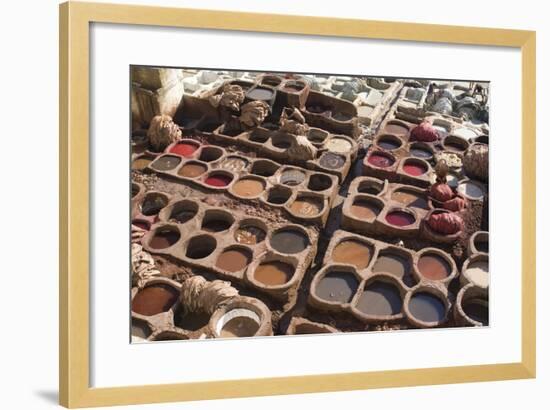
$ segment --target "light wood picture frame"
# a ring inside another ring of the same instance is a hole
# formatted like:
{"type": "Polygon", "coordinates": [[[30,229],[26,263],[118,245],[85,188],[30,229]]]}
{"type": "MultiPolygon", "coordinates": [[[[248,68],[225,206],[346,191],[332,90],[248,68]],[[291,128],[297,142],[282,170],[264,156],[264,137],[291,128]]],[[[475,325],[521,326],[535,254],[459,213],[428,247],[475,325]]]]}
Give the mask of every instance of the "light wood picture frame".
{"type": "Polygon", "coordinates": [[[59,396],[61,404],[69,408],[210,399],[320,392],[531,378],[535,377],[536,362],[535,275],[536,226],[535,191],[536,183],[535,142],[535,57],[536,47],[535,32],[529,31],[342,19],[122,5],[70,2],[60,4],[60,303],[60,364],[59,396]],[[91,22],[247,31],[424,42],[511,47],[520,49],[522,62],[522,230],[522,361],[512,363],[449,367],[239,380],[237,389],[233,381],[215,381],[191,383],[101,388],[90,388],[90,316],[89,227],[90,215],[89,134],[90,26],[91,22]]]}

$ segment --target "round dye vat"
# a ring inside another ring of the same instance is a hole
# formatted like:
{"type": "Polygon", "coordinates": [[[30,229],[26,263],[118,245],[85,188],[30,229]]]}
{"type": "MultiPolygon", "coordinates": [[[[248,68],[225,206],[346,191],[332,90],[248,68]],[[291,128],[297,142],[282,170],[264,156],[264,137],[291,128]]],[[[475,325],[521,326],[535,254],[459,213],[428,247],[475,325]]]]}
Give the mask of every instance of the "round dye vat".
{"type": "Polygon", "coordinates": [[[365,181],[361,183],[360,183],[358,187],[358,192],[363,193],[365,193],[373,195],[379,195],[383,188],[383,184],[369,181],[365,181]]]}
{"type": "Polygon", "coordinates": [[[144,169],[152,162],[153,158],[146,157],[144,158],[139,158],[133,161],[132,164],[132,170],[142,170],[144,169]]]}
{"type": "Polygon", "coordinates": [[[274,233],[270,240],[270,244],[276,251],[287,254],[294,254],[299,253],[306,249],[309,245],[309,240],[305,234],[297,230],[291,229],[283,229],[274,233]]]}
{"type": "Polygon", "coordinates": [[[222,252],[218,258],[216,263],[216,267],[226,271],[233,272],[237,272],[245,268],[250,262],[252,258],[252,255],[250,251],[236,248],[232,249],[228,249],[222,252]]]}
{"type": "Polygon", "coordinates": [[[395,140],[388,138],[382,138],[384,139],[379,139],[376,144],[378,146],[386,150],[394,150],[400,147],[402,145],[396,140],[395,140]]]}
{"type": "Polygon", "coordinates": [[[404,172],[409,175],[414,176],[419,176],[425,174],[428,170],[426,166],[422,164],[414,163],[409,162],[409,163],[404,164],[403,169],[404,172]]]}
{"type": "Polygon", "coordinates": [[[132,225],[136,226],[144,230],[149,230],[151,225],[150,224],[148,221],[138,220],[133,220],[132,223],[132,225]]]}
{"type": "Polygon", "coordinates": [[[457,189],[459,193],[464,195],[469,198],[480,200],[484,198],[484,190],[480,186],[475,183],[468,181],[459,184],[457,189]]]}
{"type": "Polygon", "coordinates": [[[295,268],[291,265],[283,262],[274,261],[260,264],[256,269],[254,273],[254,279],[263,284],[269,286],[279,286],[288,282],[295,272],[295,268]]]}
{"type": "Polygon", "coordinates": [[[210,255],[215,249],[217,245],[215,238],[205,235],[199,235],[194,237],[189,241],[186,252],[186,256],[192,259],[201,259],[206,257],[210,255]]]}
{"type": "Polygon", "coordinates": [[[152,194],[153,195],[147,195],[143,201],[141,205],[141,214],[148,216],[153,216],[158,214],[162,208],[166,206],[168,202],[164,196],[152,194]]]}
{"type": "Polygon", "coordinates": [[[175,145],[168,151],[185,157],[191,157],[198,148],[198,145],[190,143],[179,143],[175,145]]]}
{"type": "Polygon", "coordinates": [[[406,212],[402,211],[392,211],[386,215],[386,221],[391,225],[402,227],[412,225],[415,221],[414,216],[406,212]]]}
{"type": "Polygon", "coordinates": [[[283,171],[281,175],[280,176],[280,182],[285,185],[291,186],[295,186],[301,184],[305,179],[305,173],[301,171],[292,169],[288,169],[284,171],[283,171]]]}
{"type": "Polygon", "coordinates": [[[165,312],[166,312],[177,302],[179,295],[179,291],[173,287],[166,284],[159,283],[147,286],[136,294],[132,301],[131,308],[133,312],[146,316],[151,316],[165,312]]]}
{"type": "Polygon", "coordinates": [[[476,239],[474,242],[474,245],[477,251],[480,252],[488,253],[489,251],[489,244],[487,240],[480,239],[476,239]]]}
{"type": "Polygon", "coordinates": [[[326,143],[326,148],[330,151],[338,153],[342,153],[344,154],[350,152],[352,148],[352,144],[347,140],[342,138],[332,138],[326,143]]]}
{"type": "Polygon", "coordinates": [[[232,226],[233,220],[229,217],[226,218],[222,217],[217,217],[209,217],[204,219],[201,226],[201,229],[208,232],[221,232],[227,230],[232,226]]]}
{"type": "Polygon", "coordinates": [[[291,195],[291,194],[290,190],[282,189],[276,187],[269,190],[267,198],[267,201],[272,204],[279,205],[281,205],[287,202],[291,195]]]}
{"type": "Polygon", "coordinates": [[[161,228],[154,232],[153,237],[149,243],[149,246],[154,249],[164,249],[169,247],[173,245],[180,239],[180,235],[179,231],[174,228],[161,228]]]}
{"type": "Polygon", "coordinates": [[[478,322],[482,323],[483,326],[487,326],[489,322],[489,314],[488,305],[487,301],[480,299],[470,299],[462,302],[462,308],[465,314],[471,319],[478,322]]]}
{"type": "Polygon", "coordinates": [[[330,152],[327,152],[323,153],[319,161],[320,165],[325,168],[330,169],[338,169],[343,167],[345,163],[345,158],[340,155],[330,152]]]}
{"type": "Polygon", "coordinates": [[[332,185],[332,180],[329,176],[321,174],[313,174],[312,176],[311,174],[308,184],[308,189],[312,190],[313,191],[323,191],[330,188],[332,185]]]}
{"type": "Polygon", "coordinates": [[[248,164],[249,163],[245,160],[237,157],[226,157],[228,158],[224,159],[220,166],[222,168],[227,170],[236,172],[241,170],[245,168],[248,164]]]}
{"type": "Polygon", "coordinates": [[[170,222],[185,223],[194,218],[197,213],[197,209],[183,208],[179,208],[181,209],[174,209],[171,214],[169,218],[170,222]]]}
{"type": "Polygon", "coordinates": [[[470,281],[478,286],[485,288],[489,285],[489,266],[487,260],[479,260],[473,262],[469,264],[464,274],[470,279],[470,281]]]}
{"type": "Polygon", "coordinates": [[[173,169],[177,167],[181,161],[181,159],[175,156],[172,156],[168,155],[166,156],[160,157],[151,164],[151,168],[152,168],[158,171],[168,171],[173,169]]]}
{"type": "Polygon", "coordinates": [[[356,217],[360,219],[369,221],[375,219],[381,210],[381,206],[373,201],[370,201],[358,199],[359,200],[355,200],[350,209],[351,214],[356,217]]]}
{"type": "Polygon", "coordinates": [[[397,190],[392,193],[391,199],[404,205],[405,206],[423,209],[427,210],[429,209],[428,202],[421,194],[413,191],[403,190],[397,190]]]}
{"type": "Polygon", "coordinates": [[[264,191],[265,185],[261,180],[250,178],[242,178],[235,183],[232,188],[234,193],[240,196],[249,198],[258,196],[264,191]]]}
{"type": "Polygon", "coordinates": [[[333,250],[332,255],[333,261],[337,263],[348,263],[356,266],[358,270],[364,269],[369,265],[372,255],[372,247],[362,242],[354,240],[348,240],[340,242],[333,250]]]}
{"type": "Polygon", "coordinates": [[[441,257],[441,256],[434,253],[424,253],[418,261],[418,269],[423,277],[430,280],[441,280],[446,278],[450,275],[452,271],[451,267],[445,258],[441,257]]]}
{"type": "Polygon", "coordinates": [[[402,279],[409,274],[411,267],[410,261],[406,258],[400,255],[391,253],[384,253],[379,255],[374,264],[372,268],[373,273],[388,273],[400,279],[402,279]]]}
{"type": "Polygon", "coordinates": [[[447,150],[455,152],[460,152],[464,151],[467,147],[464,146],[457,142],[449,141],[450,142],[445,142],[444,146],[447,150]]]}
{"type": "Polygon", "coordinates": [[[236,241],[239,243],[252,245],[257,244],[261,242],[265,239],[266,233],[264,230],[255,226],[249,225],[247,226],[243,226],[237,229],[234,236],[236,241]]]}
{"type": "Polygon", "coordinates": [[[402,299],[398,288],[392,284],[380,281],[374,281],[366,287],[364,291],[359,298],[356,306],[358,310],[367,315],[380,316],[392,316],[400,313],[402,309],[402,299]]]}
{"type": "Polygon", "coordinates": [[[195,178],[201,175],[207,171],[207,166],[203,164],[199,163],[191,162],[192,163],[187,163],[182,166],[178,171],[178,175],[189,178],[195,178]]]}
{"type": "Polygon", "coordinates": [[[388,156],[378,153],[372,153],[368,158],[368,163],[377,167],[382,168],[386,168],[391,166],[395,163],[394,159],[388,156]]]}
{"type": "Polygon", "coordinates": [[[423,159],[427,159],[432,157],[433,155],[429,150],[418,147],[411,147],[409,151],[409,154],[414,157],[423,159]]]}
{"type": "Polygon", "coordinates": [[[248,91],[246,95],[248,99],[255,100],[269,101],[273,97],[274,93],[275,92],[269,89],[260,88],[256,88],[249,91],[248,91]]]}
{"type": "Polygon", "coordinates": [[[231,182],[233,178],[230,176],[223,174],[213,174],[206,178],[205,183],[208,185],[216,187],[223,187],[227,186],[231,182]]]}
{"type": "Polygon", "coordinates": [[[311,128],[310,129],[308,133],[307,138],[307,139],[314,144],[321,144],[324,142],[328,135],[328,133],[319,129],[311,128]]]}
{"type": "Polygon", "coordinates": [[[219,148],[215,147],[203,147],[203,148],[199,157],[200,160],[206,162],[210,162],[214,161],[218,159],[223,155],[223,151],[219,148]]]}
{"type": "Polygon", "coordinates": [[[398,123],[394,123],[390,122],[385,126],[384,131],[391,134],[400,135],[404,135],[408,133],[409,131],[408,127],[406,127],[398,123]]]}
{"type": "Polygon", "coordinates": [[[439,134],[440,138],[444,138],[448,133],[448,129],[440,125],[433,125],[433,127],[437,132],[439,134]]]}
{"type": "Polygon", "coordinates": [[[355,275],[349,272],[341,271],[335,271],[327,274],[321,278],[314,291],[315,295],[321,299],[330,302],[349,303],[356,292],[359,285],[359,282],[355,275]]]}
{"type": "Polygon", "coordinates": [[[328,117],[332,114],[332,108],[328,106],[325,106],[321,104],[316,104],[318,105],[312,104],[314,105],[309,105],[306,107],[307,111],[311,112],[312,113],[317,114],[328,117]]]}
{"type": "Polygon", "coordinates": [[[438,322],[444,319],[445,315],[445,306],[442,300],[438,297],[427,292],[418,292],[412,296],[409,302],[409,312],[417,319],[424,322],[438,322]]]}
{"type": "Polygon", "coordinates": [[[251,317],[245,316],[236,316],[225,323],[219,333],[220,337],[224,338],[243,337],[250,337],[255,335],[259,328],[259,323],[251,317]]]}
{"type": "Polygon", "coordinates": [[[298,197],[290,206],[291,211],[295,214],[307,217],[318,215],[322,211],[323,207],[323,201],[321,198],[307,197],[298,197]]]}
{"type": "Polygon", "coordinates": [[[452,134],[455,135],[465,140],[469,140],[469,139],[477,137],[477,133],[472,130],[467,128],[462,127],[462,128],[455,129],[452,134]]]}

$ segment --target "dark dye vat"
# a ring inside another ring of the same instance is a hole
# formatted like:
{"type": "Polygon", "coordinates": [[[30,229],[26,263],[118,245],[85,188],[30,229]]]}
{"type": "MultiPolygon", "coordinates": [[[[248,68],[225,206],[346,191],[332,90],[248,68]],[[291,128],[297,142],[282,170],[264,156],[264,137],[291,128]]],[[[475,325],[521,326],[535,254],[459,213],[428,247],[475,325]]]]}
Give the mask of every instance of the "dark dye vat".
{"type": "Polygon", "coordinates": [[[200,329],[208,325],[210,318],[210,314],[203,312],[188,312],[183,315],[179,315],[179,320],[176,325],[181,328],[186,330],[195,331],[200,329]]]}
{"type": "Polygon", "coordinates": [[[412,296],[409,303],[409,312],[417,319],[424,322],[438,322],[444,319],[445,315],[445,306],[442,300],[436,296],[426,292],[419,292],[412,296]]]}
{"type": "Polygon", "coordinates": [[[349,272],[341,271],[335,271],[327,273],[319,282],[314,291],[315,295],[321,299],[330,302],[349,303],[352,299],[358,288],[359,282],[355,275],[349,272]]]}
{"type": "Polygon", "coordinates": [[[331,178],[326,175],[320,174],[314,174],[310,176],[310,177],[308,185],[308,189],[315,191],[323,191],[330,188],[332,186],[332,182],[331,178]]]}
{"type": "Polygon", "coordinates": [[[192,259],[201,259],[206,257],[210,255],[215,249],[217,244],[216,240],[212,237],[205,235],[200,235],[194,237],[189,241],[186,252],[186,256],[192,259]]]}
{"type": "Polygon", "coordinates": [[[415,218],[410,214],[406,212],[402,211],[392,211],[386,215],[386,221],[391,225],[400,227],[409,226],[415,222],[415,218]]]}
{"type": "Polygon", "coordinates": [[[489,245],[488,241],[482,240],[477,240],[475,241],[474,242],[475,248],[476,248],[478,252],[482,252],[487,253],[489,252],[489,245]]]}
{"type": "Polygon", "coordinates": [[[283,204],[287,202],[291,195],[291,193],[287,191],[276,189],[271,189],[268,194],[267,201],[272,204],[279,205],[283,204]]]}
{"type": "Polygon", "coordinates": [[[136,226],[144,230],[149,230],[150,226],[150,223],[146,221],[140,220],[134,220],[133,222],[132,220],[132,225],[136,226]]]}
{"type": "Polygon", "coordinates": [[[220,218],[209,218],[204,220],[202,224],[201,229],[208,232],[221,232],[229,229],[232,225],[232,221],[228,219],[220,218]]]}
{"type": "Polygon", "coordinates": [[[411,269],[410,261],[406,258],[400,255],[392,253],[383,253],[378,256],[371,270],[375,273],[387,273],[391,274],[396,277],[402,279],[408,275],[411,269]]]}
{"type": "Polygon", "coordinates": [[[358,310],[368,315],[379,316],[391,316],[400,313],[402,309],[402,301],[400,293],[397,287],[392,284],[380,281],[375,281],[367,286],[358,301],[357,306],[358,310]]]}
{"type": "Polygon", "coordinates": [[[323,167],[329,169],[338,169],[343,167],[345,163],[345,158],[340,155],[330,152],[326,152],[321,156],[319,164],[323,167]]]}
{"type": "Polygon", "coordinates": [[[150,247],[154,249],[164,249],[169,247],[175,244],[179,240],[180,236],[179,230],[171,229],[165,229],[161,228],[154,233],[154,235],[149,244],[150,247]]]}
{"type": "Polygon", "coordinates": [[[173,169],[177,167],[181,161],[181,159],[175,156],[163,156],[154,161],[151,165],[152,168],[158,171],[168,171],[173,169]]]}
{"type": "Polygon", "coordinates": [[[348,121],[352,119],[353,117],[352,115],[347,113],[341,112],[334,112],[332,116],[333,119],[339,121],[348,121]]]}
{"type": "Polygon", "coordinates": [[[475,321],[479,322],[483,324],[483,326],[487,326],[489,322],[489,314],[487,302],[483,300],[477,299],[470,299],[462,303],[462,307],[466,315],[471,319],[475,321]]]}
{"type": "Polygon", "coordinates": [[[311,113],[317,114],[328,117],[331,116],[332,112],[332,108],[328,106],[326,106],[319,104],[313,104],[307,106],[306,109],[311,113]]]}
{"type": "Polygon", "coordinates": [[[285,229],[275,232],[271,238],[270,243],[273,248],[279,252],[287,254],[294,254],[299,253],[306,249],[309,245],[309,240],[305,234],[299,231],[291,229],[285,229]]]}
{"type": "Polygon", "coordinates": [[[163,312],[167,312],[176,302],[178,300],[179,294],[178,290],[171,286],[166,284],[153,284],[137,292],[132,301],[131,307],[133,312],[146,316],[152,316],[163,312]]]}
{"type": "Polygon", "coordinates": [[[158,195],[147,195],[143,201],[141,207],[141,211],[143,215],[149,216],[153,216],[158,214],[162,208],[164,208],[167,204],[167,200],[165,197],[158,195]]]}
{"type": "Polygon", "coordinates": [[[175,145],[170,149],[170,153],[174,153],[185,157],[191,157],[196,150],[198,149],[198,145],[189,143],[179,143],[175,145]]]}
{"type": "Polygon", "coordinates": [[[374,153],[369,156],[368,161],[369,165],[370,164],[380,168],[385,168],[389,167],[393,165],[395,161],[391,157],[384,155],[376,153],[374,153]]]}
{"type": "Polygon", "coordinates": [[[467,148],[461,144],[457,142],[445,142],[445,148],[450,151],[457,152],[461,152],[465,150],[467,148]]]}
{"type": "Polygon", "coordinates": [[[232,181],[232,177],[222,174],[216,174],[208,177],[205,181],[206,184],[211,186],[218,187],[224,187],[228,185],[232,181]]]}
{"type": "Polygon", "coordinates": [[[197,213],[197,210],[193,209],[176,209],[178,210],[173,210],[170,216],[169,220],[175,222],[180,223],[184,223],[194,218],[197,213]]]}

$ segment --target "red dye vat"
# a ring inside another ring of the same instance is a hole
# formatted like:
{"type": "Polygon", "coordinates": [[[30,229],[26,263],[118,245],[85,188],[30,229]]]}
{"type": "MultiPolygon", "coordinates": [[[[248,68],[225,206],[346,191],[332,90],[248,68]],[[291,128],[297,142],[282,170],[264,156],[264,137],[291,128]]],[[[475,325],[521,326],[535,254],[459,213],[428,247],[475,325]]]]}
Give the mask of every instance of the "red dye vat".
{"type": "Polygon", "coordinates": [[[192,155],[198,148],[196,145],[187,143],[180,143],[175,145],[170,149],[170,153],[174,153],[185,157],[191,157],[192,155]]]}
{"type": "Polygon", "coordinates": [[[224,175],[214,175],[208,177],[205,182],[208,185],[218,187],[222,187],[226,186],[231,182],[232,178],[228,176],[224,175]]]}
{"type": "Polygon", "coordinates": [[[393,165],[394,161],[393,159],[387,156],[379,154],[371,154],[368,159],[368,163],[381,168],[385,168],[390,166],[393,165]]]}
{"type": "Polygon", "coordinates": [[[426,167],[422,165],[413,163],[408,163],[410,164],[405,164],[403,167],[403,171],[407,174],[413,176],[419,176],[423,174],[427,171],[426,167]]]}
{"type": "Polygon", "coordinates": [[[415,222],[415,218],[410,214],[406,212],[400,211],[394,211],[387,214],[385,219],[388,223],[392,225],[401,227],[410,225],[415,222]]]}
{"type": "Polygon", "coordinates": [[[144,230],[149,230],[150,226],[150,223],[146,221],[138,220],[134,220],[133,222],[132,220],[132,225],[136,226],[144,230]]]}

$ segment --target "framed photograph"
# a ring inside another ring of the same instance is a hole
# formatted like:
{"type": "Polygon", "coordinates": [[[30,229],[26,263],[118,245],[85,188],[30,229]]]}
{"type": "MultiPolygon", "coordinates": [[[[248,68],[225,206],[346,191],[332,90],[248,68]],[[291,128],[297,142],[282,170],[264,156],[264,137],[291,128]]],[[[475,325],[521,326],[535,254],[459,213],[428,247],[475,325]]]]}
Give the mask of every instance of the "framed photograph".
{"type": "Polygon", "coordinates": [[[530,378],[535,375],[535,33],[528,31],[70,2],[60,5],[60,403],[69,408],[530,378]]]}

